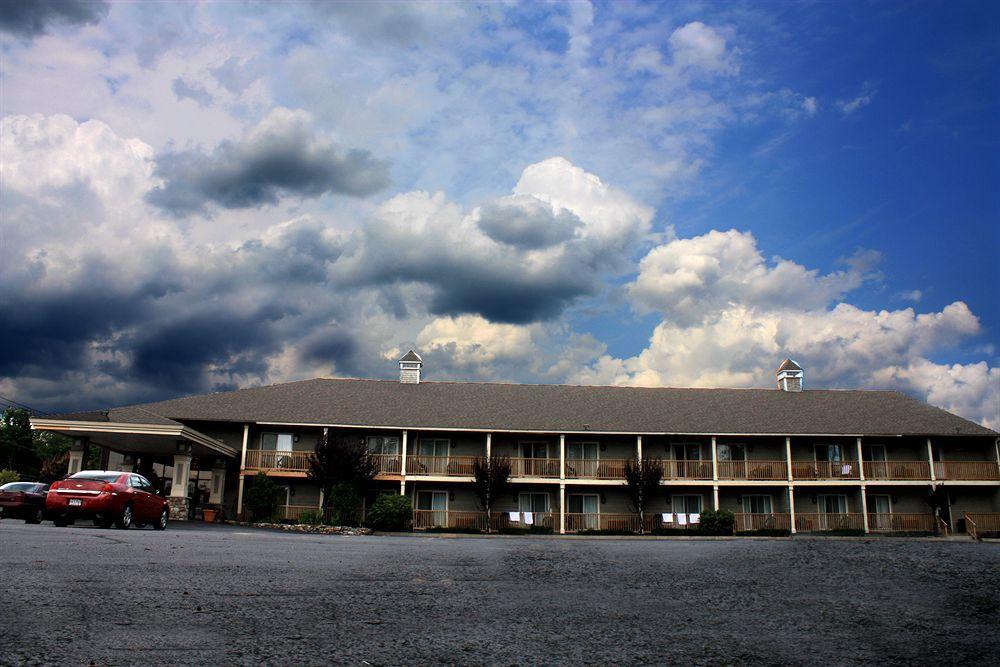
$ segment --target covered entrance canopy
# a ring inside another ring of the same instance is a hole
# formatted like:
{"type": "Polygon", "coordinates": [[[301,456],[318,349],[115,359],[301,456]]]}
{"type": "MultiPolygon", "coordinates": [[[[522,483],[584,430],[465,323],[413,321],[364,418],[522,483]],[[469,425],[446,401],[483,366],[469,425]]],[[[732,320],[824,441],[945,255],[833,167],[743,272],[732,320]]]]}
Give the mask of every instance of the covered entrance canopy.
{"type": "MultiPolygon", "coordinates": [[[[77,472],[82,468],[85,452],[89,444],[95,444],[112,451],[150,461],[158,459],[172,459],[173,476],[169,493],[173,518],[185,518],[188,510],[187,490],[192,457],[214,459],[226,458],[235,459],[240,455],[237,450],[186,425],[138,407],[130,407],[98,412],[73,413],[47,418],[31,418],[32,429],[57,433],[74,438],[68,468],[70,474],[77,472]]],[[[225,481],[225,468],[220,466],[213,474],[212,487],[216,503],[220,500],[225,481]]]]}

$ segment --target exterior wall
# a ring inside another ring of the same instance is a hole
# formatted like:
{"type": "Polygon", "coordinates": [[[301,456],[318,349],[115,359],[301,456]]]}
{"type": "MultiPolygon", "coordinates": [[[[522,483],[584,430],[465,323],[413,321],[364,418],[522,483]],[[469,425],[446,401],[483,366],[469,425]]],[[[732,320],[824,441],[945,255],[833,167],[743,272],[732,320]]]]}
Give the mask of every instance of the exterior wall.
{"type": "Polygon", "coordinates": [[[636,436],[606,436],[596,435],[592,437],[575,435],[566,437],[567,457],[569,456],[569,447],[570,443],[593,442],[598,443],[598,458],[612,460],[633,459],[637,458],[636,436]]]}
{"type": "Polygon", "coordinates": [[[559,435],[545,434],[514,434],[504,433],[502,434],[494,434],[491,447],[493,455],[500,455],[515,458],[520,457],[520,442],[546,442],[548,446],[548,458],[559,458],[559,435]]]}
{"type": "Polygon", "coordinates": [[[846,437],[793,437],[791,444],[792,461],[815,461],[815,445],[837,444],[841,446],[842,459],[849,461],[857,460],[856,438],[846,437]]]}
{"type": "MultiPolygon", "coordinates": [[[[720,502],[720,510],[728,511],[734,513],[744,513],[748,511],[742,501],[745,495],[767,495],[771,497],[772,511],[776,513],[788,513],[787,488],[783,486],[775,487],[728,487],[720,488],[719,498],[720,502]]],[[[711,503],[711,495],[707,500],[711,503]]]]}
{"type": "Polygon", "coordinates": [[[747,459],[755,461],[784,461],[786,457],[785,444],[784,438],[774,437],[718,437],[716,445],[729,444],[743,444],[747,446],[747,459]]]}
{"type": "Polygon", "coordinates": [[[997,502],[997,490],[987,487],[975,487],[957,488],[949,487],[947,491],[951,502],[951,513],[954,521],[961,519],[964,512],[995,512],[1000,511],[997,502]]]}
{"type": "Polygon", "coordinates": [[[815,505],[812,498],[822,495],[846,495],[847,513],[860,513],[862,510],[860,496],[860,485],[852,485],[832,487],[824,487],[812,486],[807,488],[797,487],[794,492],[795,509],[797,514],[806,514],[819,513],[818,499],[815,505]]]}
{"type": "Polygon", "coordinates": [[[936,456],[945,461],[996,461],[996,452],[994,440],[989,438],[932,438],[932,443],[936,456]]]}
{"type": "Polygon", "coordinates": [[[870,498],[875,495],[890,495],[890,504],[892,513],[915,514],[931,514],[931,508],[925,501],[929,492],[929,487],[897,487],[868,485],[867,492],[869,499],[869,512],[874,512],[874,508],[870,498]]]}
{"type": "MultiPolygon", "coordinates": [[[[570,494],[589,494],[598,495],[598,512],[602,514],[632,514],[634,510],[626,493],[621,487],[601,487],[566,484],[567,507],[570,494]]],[[[667,511],[658,509],[664,502],[662,497],[654,500],[650,507],[650,511],[667,511]]]]}
{"type": "Polygon", "coordinates": [[[700,460],[711,460],[711,438],[704,436],[644,436],[643,441],[643,452],[644,458],[659,459],[673,459],[672,444],[681,444],[696,443],[701,445],[700,460]]]}
{"type": "Polygon", "coordinates": [[[463,456],[480,457],[485,456],[485,434],[453,432],[412,431],[408,433],[408,455],[416,455],[419,451],[419,442],[421,438],[447,439],[450,443],[449,456],[463,456]]]}

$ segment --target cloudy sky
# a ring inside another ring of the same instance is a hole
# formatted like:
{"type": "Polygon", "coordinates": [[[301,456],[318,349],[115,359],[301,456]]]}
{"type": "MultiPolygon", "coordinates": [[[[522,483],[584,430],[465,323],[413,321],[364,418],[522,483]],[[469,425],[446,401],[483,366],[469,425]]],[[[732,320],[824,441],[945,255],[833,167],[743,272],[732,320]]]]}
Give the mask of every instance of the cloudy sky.
{"type": "Polygon", "coordinates": [[[807,369],[807,387],[898,389],[993,427],[1000,427],[999,162],[1000,51],[994,35],[1000,12],[996,3],[442,3],[109,3],[52,0],[0,4],[0,224],[0,394],[46,411],[96,407],[318,376],[394,377],[396,356],[415,346],[431,379],[697,386],[770,386],[780,359],[791,355],[807,369]]]}

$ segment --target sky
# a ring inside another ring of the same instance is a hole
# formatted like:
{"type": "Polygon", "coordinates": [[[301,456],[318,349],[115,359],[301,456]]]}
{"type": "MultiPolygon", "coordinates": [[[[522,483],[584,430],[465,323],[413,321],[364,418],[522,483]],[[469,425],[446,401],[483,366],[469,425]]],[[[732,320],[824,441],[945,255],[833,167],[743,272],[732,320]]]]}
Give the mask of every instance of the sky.
{"type": "Polygon", "coordinates": [[[780,360],[790,356],[806,369],[806,388],[895,389],[994,428],[1000,427],[1000,286],[996,266],[1000,242],[1000,5],[991,2],[343,3],[114,3],[51,0],[0,5],[0,395],[44,411],[96,408],[322,376],[392,378],[407,348],[422,354],[426,379],[620,385],[769,387],[780,360]]]}

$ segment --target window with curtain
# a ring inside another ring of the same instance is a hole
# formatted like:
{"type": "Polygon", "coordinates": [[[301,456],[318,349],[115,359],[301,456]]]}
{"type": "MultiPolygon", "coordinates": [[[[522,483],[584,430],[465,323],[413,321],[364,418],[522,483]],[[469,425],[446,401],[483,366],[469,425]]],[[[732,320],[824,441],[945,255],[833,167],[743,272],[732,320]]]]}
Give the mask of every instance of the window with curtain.
{"type": "Polygon", "coordinates": [[[521,457],[529,459],[544,459],[548,458],[548,442],[521,442],[520,445],[521,457]]]}
{"type": "Polygon", "coordinates": [[[746,444],[719,444],[717,447],[718,461],[746,461],[746,444]]]}
{"type": "Polygon", "coordinates": [[[421,438],[418,444],[418,454],[422,456],[445,457],[449,456],[450,443],[449,439],[421,438]]]}
{"type": "Polygon", "coordinates": [[[699,514],[702,512],[702,497],[699,495],[673,495],[671,504],[673,512],[679,513],[690,514],[694,513],[699,514]]]}
{"type": "Polygon", "coordinates": [[[569,443],[567,446],[567,458],[575,460],[596,460],[600,457],[598,453],[599,447],[597,442],[584,442],[582,443],[569,443]]]}
{"type": "Polygon", "coordinates": [[[282,433],[261,433],[261,449],[268,451],[292,451],[292,443],[293,441],[292,434],[282,433]]]}
{"type": "Polygon", "coordinates": [[[751,514],[772,514],[772,499],[770,495],[744,495],[744,511],[751,514]]]}
{"type": "Polygon", "coordinates": [[[369,436],[367,439],[367,449],[369,453],[380,455],[398,455],[400,450],[400,441],[398,437],[376,436],[369,436]]]}
{"type": "Polygon", "coordinates": [[[697,443],[680,443],[672,445],[673,456],[675,460],[681,460],[696,461],[701,460],[701,445],[697,443]]]}
{"type": "Polygon", "coordinates": [[[569,513],[578,514],[594,514],[598,513],[599,497],[595,494],[569,494],[567,497],[568,509],[569,513]]]}
{"type": "Polygon", "coordinates": [[[549,494],[545,493],[519,493],[518,497],[519,511],[524,512],[550,512],[549,494]]]}
{"type": "Polygon", "coordinates": [[[818,497],[817,502],[820,512],[828,514],[847,514],[847,503],[846,496],[840,495],[822,495],[818,497]]]}
{"type": "Polygon", "coordinates": [[[816,461],[821,461],[838,462],[843,460],[841,447],[840,444],[832,443],[827,444],[819,444],[814,447],[816,461]]]}
{"type": "Polygon", "coordinates": [[[417,509],[425,511],[443,511],[447,509],[447,504],[448,496],[447,492],[441,491],[418,491],[417,496],[417,509]]]}

